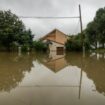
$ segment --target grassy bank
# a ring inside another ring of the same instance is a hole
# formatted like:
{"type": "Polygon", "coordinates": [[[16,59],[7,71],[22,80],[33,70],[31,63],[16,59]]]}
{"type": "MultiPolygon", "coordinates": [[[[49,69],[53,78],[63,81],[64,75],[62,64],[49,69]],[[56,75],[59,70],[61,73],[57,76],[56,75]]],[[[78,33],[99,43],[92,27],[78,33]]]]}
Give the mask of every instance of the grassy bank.
{"type": "Polygon", "coordinates": [[[93,51],[95,52],[98,53],[105,53],[105,48],[103,49],[99,48],[101,49],[97,49],[93,51]]]}

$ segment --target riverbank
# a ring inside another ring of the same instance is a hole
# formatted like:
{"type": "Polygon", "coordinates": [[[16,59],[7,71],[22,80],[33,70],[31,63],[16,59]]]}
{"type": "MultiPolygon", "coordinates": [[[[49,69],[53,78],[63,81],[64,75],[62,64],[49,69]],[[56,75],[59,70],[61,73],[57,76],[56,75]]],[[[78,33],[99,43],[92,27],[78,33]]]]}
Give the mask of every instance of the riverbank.
{"type": "Polygon", "coordinates": [[[105,48],[103,49],[99,48],[101,49],[97,49],[93,51],[95,52],[98,53],[105,53],[105,48]]]}

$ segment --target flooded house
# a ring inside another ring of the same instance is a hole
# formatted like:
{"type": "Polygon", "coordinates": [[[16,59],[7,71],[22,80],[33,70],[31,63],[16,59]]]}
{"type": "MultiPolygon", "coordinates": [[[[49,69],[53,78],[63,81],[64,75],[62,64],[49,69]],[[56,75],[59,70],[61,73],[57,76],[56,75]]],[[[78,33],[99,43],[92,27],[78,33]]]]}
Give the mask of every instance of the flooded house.
{"type": "Polygon", "coordinates": [[[57,29],[55,29],[53,30],[43,37],[41,39],[42,41],[48,44],[50,52],[51,51],[60,51],[65,50],[65,44],[68,38],[68,36],[64,33],[57,29]]]}

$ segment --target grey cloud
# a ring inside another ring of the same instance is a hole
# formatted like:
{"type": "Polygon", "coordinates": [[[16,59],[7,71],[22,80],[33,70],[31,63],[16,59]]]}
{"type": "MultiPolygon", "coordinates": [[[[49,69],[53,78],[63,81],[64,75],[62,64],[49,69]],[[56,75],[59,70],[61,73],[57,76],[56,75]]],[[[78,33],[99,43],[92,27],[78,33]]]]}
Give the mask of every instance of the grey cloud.
{"type": "MultiPolygon", "coordinates": [[[[82,12],[83,24],[84,28],[86,27],[87,23],[91,21],[94,18],[96,10],[99,8],[104,7],[105,1],[103,0],[68,0],[0,0],[0,9],[2,10],[6,10],[10,9],[11,11],[19,16],[78,16],[79,14],[78,8],[78,4],[81,4],[82,8],[82,12]]],[[[27,28],[31,28],[32,31],[35,35],[36,33],[36,38],[38,38],[42,36],[50,31],[55,28],[57,28],[64,32],[68,34],[71,34],[80,32],[80,29],[78,21],[80,20],[76,19],[78,20],[74,19],[58,19],[60,20],[56,19],[55,20],[47,19],[49,20],[45,19],[40,20],[38,19],[22,19],[24,23],[27,27],[27,28]]]]}

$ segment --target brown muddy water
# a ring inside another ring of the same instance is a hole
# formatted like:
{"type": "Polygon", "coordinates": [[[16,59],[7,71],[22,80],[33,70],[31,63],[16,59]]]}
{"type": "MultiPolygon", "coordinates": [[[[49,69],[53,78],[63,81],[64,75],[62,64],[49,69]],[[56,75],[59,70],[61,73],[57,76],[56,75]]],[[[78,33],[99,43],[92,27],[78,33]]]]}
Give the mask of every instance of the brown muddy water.
{"type": "Polygon", "coordinates": [[[84,58],[81,53],[66,53],[66,54],[55,52],[50,52],[50,54],[36,53],[19,54],[17,53],[0,53],[0,105],[105,105],[105,54],[96,54],[94,53],[90,54],[86,54],[84,58]]]}

